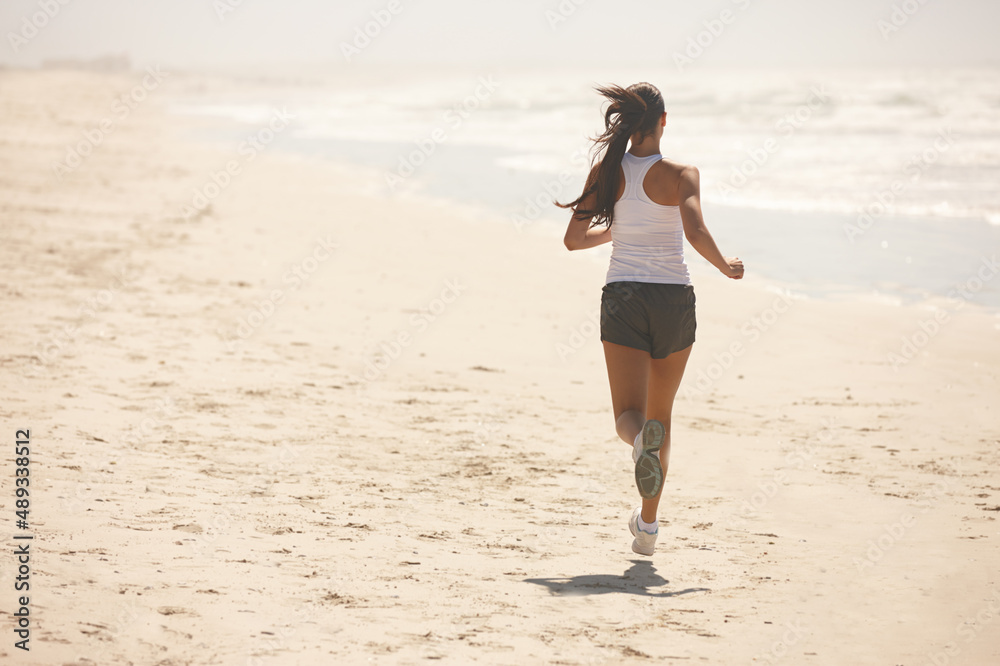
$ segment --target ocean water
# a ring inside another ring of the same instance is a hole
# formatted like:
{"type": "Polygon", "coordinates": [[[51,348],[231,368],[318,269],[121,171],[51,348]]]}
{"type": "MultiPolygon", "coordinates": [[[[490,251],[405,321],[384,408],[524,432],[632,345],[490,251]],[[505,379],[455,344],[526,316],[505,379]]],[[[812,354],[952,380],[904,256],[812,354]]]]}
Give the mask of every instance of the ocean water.
{"type": "MultiPolygon", "coordinates": [[[[505,72],[419,73],[382,82],[377,77],[229,96],[198,96],[175,100],[173,112],[217,118],[221,122],[210,138],[235,141],[248,127],[263,126],[275,108],[286,108],[296,116],[291,128],[275,141],[275,149],[318,155],[366,167],[381,175],[377,190],[386,196],[435,196],[487,207],[519,225],[565,226],[566,212],[551,205],[552,199],[570,200],[578,194],[589,163],[590,138],[602,129],[601,100],[592,87],[599,83],[649,80],[663,90],[669,118],[661,149],[666,157],[700,167],[706,218],[725,251],[756,262],[772,277],[793,282],[816,294],[831,294],[853,289],[904,301],[944,295],[977,274],[1000,248],[1000,70],[824,71],[704,71],[686,75],[666,70],[636,72],[505,72]]],[[[977,303],[1000,309],[1000,278],[989,278],[975,295],[977,303]]]]}

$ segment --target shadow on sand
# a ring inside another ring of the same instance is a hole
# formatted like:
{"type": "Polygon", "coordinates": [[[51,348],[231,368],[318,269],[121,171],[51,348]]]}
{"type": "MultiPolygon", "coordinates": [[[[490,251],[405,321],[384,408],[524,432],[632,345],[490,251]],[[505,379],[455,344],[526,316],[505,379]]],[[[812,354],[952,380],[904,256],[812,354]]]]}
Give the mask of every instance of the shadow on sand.
{"type": "Polygon", "coordinates": [[[633,565],[620,576],[605,574],[582,575],[566,578],[529,578],[524,581],[547,587],[552,594],[562,596],[574,596],[617,593],[633,594],[642,596],[664,598],[699,592],[708,592],[709,588],[691,588],[673,591],[655,589],[664,587],[670,582],[658,574],[649,560],[632,560],[633,565]]]}

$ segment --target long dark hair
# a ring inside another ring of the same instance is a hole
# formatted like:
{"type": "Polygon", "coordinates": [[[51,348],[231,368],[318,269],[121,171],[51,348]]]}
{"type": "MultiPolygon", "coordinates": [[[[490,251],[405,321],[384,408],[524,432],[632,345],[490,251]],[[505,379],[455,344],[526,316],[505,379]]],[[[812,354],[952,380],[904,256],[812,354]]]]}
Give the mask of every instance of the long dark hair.
{"type": "Polygon", "coordinates": [[[583,192],[579,198],[567,204],[555,202],[560,208],[572,208],[577,215],[594,217],[592,226],[603,224],[611,225],[614,218],[614,209],[620,182],[619,167],[628,147],[630,138],[637,133],[642,137],[652,134],[665,109],[662,95],[656,87],[649,83],[641,82],[625,88],[615,85],[599,87],[595,89],[611,103],[605,113],[605,132],[594,139],[595,144],[592,166],[597,165],[596,177],[589,178],[583,192]],[[581,201],[596,192],[596,204],[593,210],[584,210],[579,208],[581,201]]]}

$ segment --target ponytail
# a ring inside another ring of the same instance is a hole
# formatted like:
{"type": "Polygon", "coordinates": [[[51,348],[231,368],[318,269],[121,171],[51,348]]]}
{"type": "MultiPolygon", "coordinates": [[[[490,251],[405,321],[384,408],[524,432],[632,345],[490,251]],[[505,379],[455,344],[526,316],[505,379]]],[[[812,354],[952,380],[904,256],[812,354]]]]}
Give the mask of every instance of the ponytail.
{"type": "Polygon", "coordinates": [[[600,87],[595,89],[611,103],[605,113],[605,132],[595,139],[592,173],[580,197],[567,204],[555,203],[559,208],[573,208],[576,215],[595,218],[591,226],[603,224],[611,225],[614,217],[614,209],[620,182],[620,166],[632,136],[638,134],[642,137],[652,133],[664,110],[662,95],[655,87],[647,83],[638,83],[626,89],[616,85],[600,87]],[[593,210],[580,209],[581,202],[592,194],[597,197],[593,210]]]}

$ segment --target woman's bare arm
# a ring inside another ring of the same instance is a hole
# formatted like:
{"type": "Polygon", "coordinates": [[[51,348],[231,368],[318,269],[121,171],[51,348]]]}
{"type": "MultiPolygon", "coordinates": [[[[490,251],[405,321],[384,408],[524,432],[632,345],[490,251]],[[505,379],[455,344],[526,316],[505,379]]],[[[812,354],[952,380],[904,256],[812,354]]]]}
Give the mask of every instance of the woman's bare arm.
{"type": "MultiPolygon", "coordinates": [[[[590,227],[593,217],[579,214],[574,211],[564,237],[564,243],[568,250],[579,250],[591,248],[611,241],[612,239],[609,226],[602,229],[590,227]]],[[[596,193],[591,193],[577,206],[577,210],[592,210],[596,203],[596,193]]],[[[588,178],[585,190],[590,187],[597,173],[597,168],[595,167],[588,178]]]]}
{"type": "Polygon", "coordinates": [[[593,217],[587,217],[574,214],[568,226],[564,239],[564,243],[569,250],[579,250],[591,248],[612,241],[610,227],[596,228],[589,228],[593,217]]]}
{"type": "Polygon", "coordinates": [[[681,173],[679,185],[680,209],[685,236],[693,248],[726,276],[735,279],[742,279],[744,271],[742,261],[737,258],[728,258],[723,256],[704,222],[700,201],[700,174],[696,167],[685,167],[681,173]]]}

